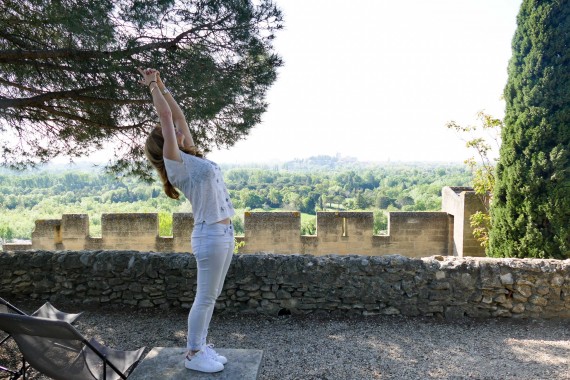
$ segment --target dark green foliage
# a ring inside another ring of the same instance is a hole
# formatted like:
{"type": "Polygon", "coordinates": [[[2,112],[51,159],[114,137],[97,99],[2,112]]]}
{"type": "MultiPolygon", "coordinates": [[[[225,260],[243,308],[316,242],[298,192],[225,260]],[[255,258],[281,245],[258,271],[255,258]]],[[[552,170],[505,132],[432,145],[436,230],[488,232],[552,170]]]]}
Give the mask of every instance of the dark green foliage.
{"type": "Polygon", "coordinates": [[[493,225],[490,237],[490,255],[498,257],[570,258],[570,48],[570,3],[565,0],[524,0],[517,19],[518,25],[513,41],[513,54],[509,66],[509,78],[505,90],[506,112],[499,163],[497,167],[497,180],[491,209],[493,225]]]}
{"type": "Polygon", "coordinates": [[[236,208],[257,209],[269,209],[282,208],[314,215],[319,211],[381,209],[393,211],[436,211],[441,209],[441,189],[445,186],[466,186],[471,180],[470,171],[460,165],[430,164],[408,164],[360,165],[350,162],[349,164],[343,163],[323,169],[313,169],[301,170],[293,163],[285,163],[282,168],[263,168],[255,169],[238,167],[224,170],[226,181],[232,199],[236,208]],[[293,170],[284,168],[297,168],[293,170]]]}
{"type": "Polygon", "coordinates": [[[272,42],[275,31],[281,28],[281,13],[270,0],[251,1],[247,0],[122,0],[118,1],[40,0],[3,0],[0,4],[0,131],[3,136],[0,146],[3,163],[22,168],[63,155],[79,157],[107,146],[111,141],[119,144],[110,168],[114,171],[124,171],[146,176],[150,168],[143,159],[142,142],[148,131],[157,121],[147,89],[138,83],[137,67],[154,67],[160,71],[166,83],[185,111],[197,143],[203,151],[208,151],[214,146],[230,146],[247,135],[252,127],[257,124],[266,108],[265,94],[276,78],[276,70],[283,62],[273,51],[272,42]]]}
{"type": "Polygon", "coordinates": [[[11,227],[7,226],[1,226],[0,229],[0,241],[9,241],[13,239],[13,232],[11,227]]]}

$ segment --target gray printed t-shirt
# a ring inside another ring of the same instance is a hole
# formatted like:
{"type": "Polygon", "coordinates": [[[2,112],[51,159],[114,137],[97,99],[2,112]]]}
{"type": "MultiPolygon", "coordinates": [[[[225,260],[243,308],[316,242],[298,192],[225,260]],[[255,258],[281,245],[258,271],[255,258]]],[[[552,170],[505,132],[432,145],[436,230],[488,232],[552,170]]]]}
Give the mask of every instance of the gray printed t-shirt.
{"type": "Polygon", "coordinates": [[[185,195],[192,205],[193,215],[195,223],[207,222],[205,224],[212,224],[235,215],[235,211],[230,199],[230,197],[223,179],[222,173],[218,165],[211,161],[181,152],[180,153],[182,162],[163,158],[169,181],[185,195]]]}

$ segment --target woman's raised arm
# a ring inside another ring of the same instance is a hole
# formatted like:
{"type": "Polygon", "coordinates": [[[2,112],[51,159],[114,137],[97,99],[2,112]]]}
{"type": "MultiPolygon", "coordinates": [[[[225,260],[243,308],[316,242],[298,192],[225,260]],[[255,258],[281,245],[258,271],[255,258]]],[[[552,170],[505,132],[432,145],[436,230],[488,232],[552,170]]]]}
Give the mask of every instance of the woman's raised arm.
{"type": "Polygon", "coordinates": [[[171,110],[172,114],[172,119],[175,125],[181,133],[185,136],[184,141],[184,147],[188,149],[195,146],[195,144],[183,111],[175,100],[171,92],[167,89],[162,80],[159,73],[157,73],[157,82],[159,89],[161,93],[164,97],[168,104],[171,110]]]}
{"type": "Polygon", "coordinates": [[[159,118],[162,129],[162,134],[164,139],[163,156],[168,159],[179,161],[181,161],[181,158],[175,131],[172,112],[170,106],[160,90],[158,83],[158,71],[151,69],[144,69],[138,68],[138,70],[143,76],[142,84],[146,85],[149,89],[153,100],[153,104],[159,118]]]}

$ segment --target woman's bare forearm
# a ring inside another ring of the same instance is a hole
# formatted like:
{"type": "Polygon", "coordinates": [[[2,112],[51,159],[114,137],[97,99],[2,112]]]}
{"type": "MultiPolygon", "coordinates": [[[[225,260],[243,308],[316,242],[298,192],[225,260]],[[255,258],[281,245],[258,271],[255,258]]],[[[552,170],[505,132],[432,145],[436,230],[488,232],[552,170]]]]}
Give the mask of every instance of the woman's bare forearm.
{"type": "Polygon", "coordinates": [[[147,86],[151,94],[154,107],[158,115],[162,129],[162,135],[164,139],[163,154],[165,158],[181,161],[174,125],[173,122],[171,109],[159,88],[157,74],[159,73],[154,69],[148,68],[144,70],[142,68],[138,68],[138,70],[143,77],[143,80],[139,82],[147,86]]]}
{"type": "Polygon", "coordinates": [[[161,93],[164,97],[170,109],[172,114],[172,118],[173,122],[178,128],[185,136],[184,146],[187,148],[192,148],[195,144],[184,114],[182,110],[170,92],[166,87],[163,82],[160,76],[160,73],[157,73],[157,81],[158,87],[161,93]]]}
{"type": "Polygon", "coordinates": [[[161,92],[168,104],[172,112],[172,117],[176,125],[178,125],[177,121],[182,121],[186,122],[185,116],[182,110],[174,98],[171,92],[165,86],[161,79],[160,74],[157,74],[157,83],[161,92]]]}
{"type": "Polygon", "coordinates": [[[173,121],[174,120],[178,120],[182,119],[186,120],[182,110],[177,103],[170,92],[171,91],[165,91],[167,92],[162,92],[162,93],[172,112],[173,121]]]}
{"type": "Polygon", "coordinates": [[[154,82],[149,85],[150,89],[154,107],[159,117],[162,127],[169,127],[164,124],[171,124],[168,121],[172,122],[174,119],[172,110],[168,103],[168,102],[161,92],[157,84],[154,82]]]}

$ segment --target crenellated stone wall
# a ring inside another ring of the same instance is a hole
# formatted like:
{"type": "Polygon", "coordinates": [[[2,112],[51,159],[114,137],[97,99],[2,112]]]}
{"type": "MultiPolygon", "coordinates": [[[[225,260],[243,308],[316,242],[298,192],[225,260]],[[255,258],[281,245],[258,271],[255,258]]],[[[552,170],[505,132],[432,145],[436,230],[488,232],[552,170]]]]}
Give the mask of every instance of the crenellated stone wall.
{"type": "MultiPolygon", "coordinates": [[[[235,313],[286,314],[341,314],[372,315],[441,316],[448,318],[477,317],[548,318],[570,318],[570,260],[502,259],[443,257],[409,258],[398,255],[377,256],[343,255],[318,256],[291,254],[235,254],[222,292],[217,302],[217,310],[235,313]]],[[[167,254],[127,251],[19,251],[0,253],[0,296],[13,300],[21,298],[47,300],[52,302],[91,305],[109,304],[142,308],[189,308],[194,300],[196,285],[196,262],[193,255],[175,253],[167,254]]]]}
{"type": "MultiPolygon", "coordinates": [[[[245,236],[236,240],[245,242],[245,246],[241,248],[240,253],[267,252],[285,254],[297,253],[318,255],[335,254],[351,254],[374,255],[397,254],[412,257],[421,257],[435,254],[448,256],[452,251],[452,226],[449,214],[442,212],[393,212],[389,214],[388,235],[373,235],[373,212],[317,212],[317,235],[301,235],[300,212],[246,212],[244,216],[245,236]]],[[[74,214],[63,214],[62,219],[36,220],[36,227],[32,234],[32,244],[28,246],[5,244],[3,250],[26,249],[67,250],[129,250],[167,252],[191,252],[190,237],[194,221],[191,213],[173,214],[173,237],[158,236],[158,213],[138,213],[122,214],[102,214],[102,236],[98,238],[89,236],[88,215],[74,214]]]]}
{"type": "MultiPolygon", "coordinates": [[[[465,188],[443,188],[442,212],[390,212],[388,216],[388,233],[384,235],[373,235],[373,212],[316,212],[316,235],[301,235],[301,216],[299,212],[245,212],[244,217],[245,235],[236,239],[245,242],[239,253],[251,253],[266,252],[284,254],[341,255],[356,254],[377,256],[391,254],[397,254],[409,257],[421,257],[433,255],[454,256],[484,256],[484,250],[473,237],[468,217],[483,207],[473,192],[465,188]]],[[[129,250],[167,252],[187,252],[191,251],[190,236],[194,222],[192,213],[174,213],[173,218],[173,237],[159,236],[158,213],[101,214],[102,237],[98,238],[90,236],[88,215],[78,214],[64,214],[61,219],[37,220],[29,246],[4,244],[3,250],[41,249],[46,250],[129,250]]]]}
{"type": "Polygon", "coordinates": [[[247,212],[245,216],[245,246],[242,253],[270,252],[277,253],[295,253],[319,255],[336,254],[354,254],[373,255],[398,254],[410,257],[421,257],[435,254],[449,255],[451,245],[450,220],[447,213],[439,212],[389,212],[388,235],[373,235],[373,212],[317,212],[317,232],[315,236],[308,235],[300,236],[300,213],[247,212]]]}

